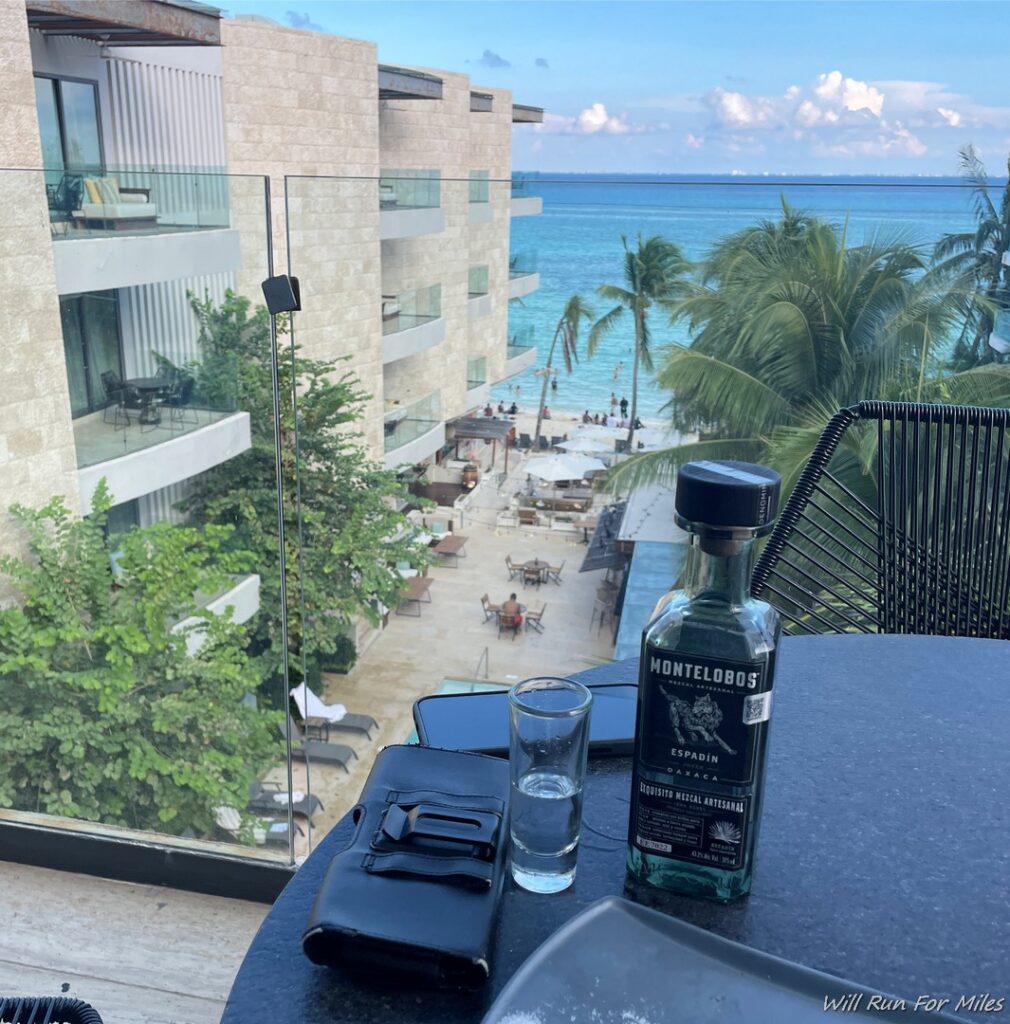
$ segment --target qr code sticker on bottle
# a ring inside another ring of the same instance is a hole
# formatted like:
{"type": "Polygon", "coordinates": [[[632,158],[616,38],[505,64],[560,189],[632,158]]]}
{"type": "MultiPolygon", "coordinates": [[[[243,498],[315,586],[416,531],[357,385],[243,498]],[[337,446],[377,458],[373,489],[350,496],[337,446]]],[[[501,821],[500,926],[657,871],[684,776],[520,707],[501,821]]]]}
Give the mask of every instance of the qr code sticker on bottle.
{"type": "Polygon", "coordinates": [[[770,690],[769,691],[764,693],[746,696],[743,703],[743,723],[748,726],[769,720],[772,694],[770,690]]]}

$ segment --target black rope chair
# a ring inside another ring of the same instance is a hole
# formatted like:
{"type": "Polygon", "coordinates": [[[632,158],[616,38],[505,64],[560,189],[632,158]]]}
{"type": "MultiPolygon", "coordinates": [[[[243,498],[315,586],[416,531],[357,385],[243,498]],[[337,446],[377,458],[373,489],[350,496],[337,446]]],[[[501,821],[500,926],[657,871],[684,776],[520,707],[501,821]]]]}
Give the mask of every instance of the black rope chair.
{"type": "Polygon", "coordinates": [[[1010,410],[869,401],[836,413],[822,434],[761,555],[752,578],[752,591],[780,610],[785,632],[793,634],[855,632],[924,634],[1010,638],[1010,439],[1010,410]]]}

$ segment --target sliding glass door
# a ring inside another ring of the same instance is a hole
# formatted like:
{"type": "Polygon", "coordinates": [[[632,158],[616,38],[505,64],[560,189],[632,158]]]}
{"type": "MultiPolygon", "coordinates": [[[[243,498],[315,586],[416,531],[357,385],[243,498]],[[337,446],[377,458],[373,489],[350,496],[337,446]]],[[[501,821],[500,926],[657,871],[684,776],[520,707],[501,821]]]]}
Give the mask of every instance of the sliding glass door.
{"type": "Polygon", "coordinates": [[[117,295],[114,290],[63,297],[60,301],[64,345],[72,414],[75,418],[103,408],[108,404],[101,378],[102,372],[111,371],[122,378],[122,362],[117,295]]]}

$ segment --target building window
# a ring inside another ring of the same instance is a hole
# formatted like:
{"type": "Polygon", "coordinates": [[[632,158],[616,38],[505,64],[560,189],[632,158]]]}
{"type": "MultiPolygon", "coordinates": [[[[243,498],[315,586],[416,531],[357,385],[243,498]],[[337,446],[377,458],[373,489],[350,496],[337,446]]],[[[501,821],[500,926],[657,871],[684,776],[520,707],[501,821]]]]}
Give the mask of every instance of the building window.
{"type": "Polygon", "coordinates": [[[79,417],[103,408],[108,404],[101,375],[109,370],[121,378],[123,371],[117,292],[110,290],[60,298],[60,304],[66,366],[69,386],[72,416],[79,417]]]}
{"type": "Polygon", "coordinates": [[[97,88],[93,82],[35,76],[37,110],[39,122],[44,166],[47,172],[60,172],[65,169],[80,171],[94,170],[100,172],[103,166],[97,88]]]}

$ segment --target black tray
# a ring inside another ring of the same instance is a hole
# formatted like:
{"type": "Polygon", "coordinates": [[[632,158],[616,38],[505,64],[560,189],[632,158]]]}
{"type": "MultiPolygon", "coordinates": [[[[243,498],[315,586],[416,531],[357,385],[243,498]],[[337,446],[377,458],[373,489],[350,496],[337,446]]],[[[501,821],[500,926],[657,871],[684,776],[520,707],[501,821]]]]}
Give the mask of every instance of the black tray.
{"type": "Polygon", "coordinates": [[[618,897],[608,897],[593,904],[557,931],[531,955],[503,989],[482,1024],[568,1024],[592,1020],[593,1024],[749,1024],[778,1021],[794,1024],[823,1024],[835,1014],[826,1014],[826,1000],[844,1000],[834,1005],[842,1020],[887,1022],[954,1021],[958,1018],[914,1009],[915,995],[902,1001],[748,947],[618,897]]]}

